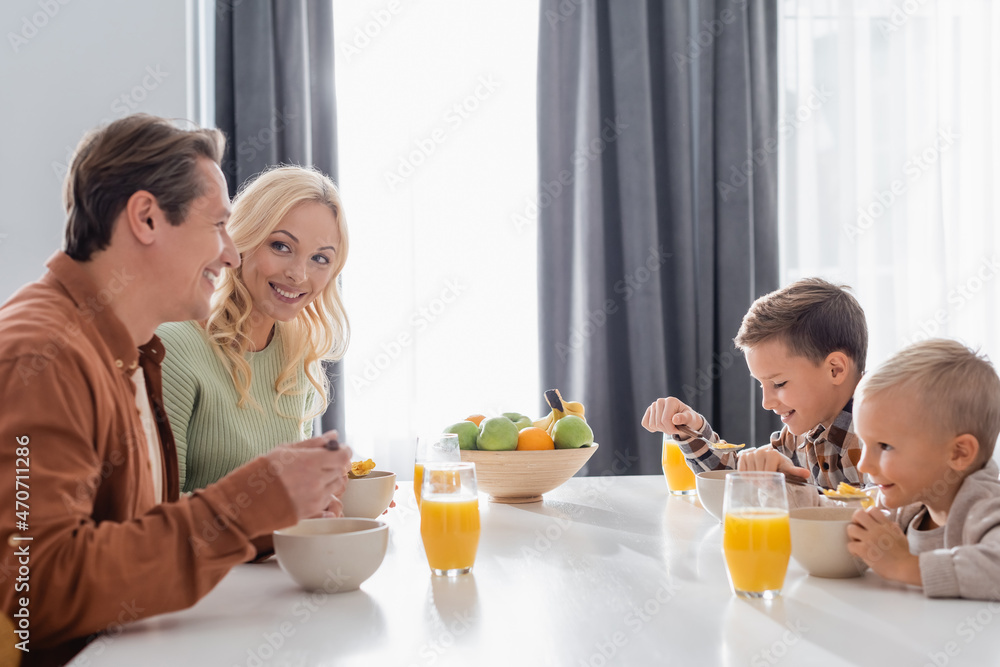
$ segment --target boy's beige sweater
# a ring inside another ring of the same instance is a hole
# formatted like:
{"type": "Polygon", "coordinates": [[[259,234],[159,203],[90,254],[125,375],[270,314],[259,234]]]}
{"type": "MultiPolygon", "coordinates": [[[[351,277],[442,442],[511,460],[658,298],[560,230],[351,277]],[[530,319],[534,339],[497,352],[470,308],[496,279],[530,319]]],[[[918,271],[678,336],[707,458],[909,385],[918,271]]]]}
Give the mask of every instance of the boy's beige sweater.
{"type": "Polygon", "coordinates": [[[963,482],[951,506],[945,526],[935,531],[918,531],[914,528],[922,519],[925,509],[924,503],[915,503],[892,511],[890,515],[907,535],[911,552],[919,555],[924,594],[930,597],[954,597],[1000,601],[1000,488],[999,469],[996,460],[991,460],[984,468],[968,476],[963,482]]]}

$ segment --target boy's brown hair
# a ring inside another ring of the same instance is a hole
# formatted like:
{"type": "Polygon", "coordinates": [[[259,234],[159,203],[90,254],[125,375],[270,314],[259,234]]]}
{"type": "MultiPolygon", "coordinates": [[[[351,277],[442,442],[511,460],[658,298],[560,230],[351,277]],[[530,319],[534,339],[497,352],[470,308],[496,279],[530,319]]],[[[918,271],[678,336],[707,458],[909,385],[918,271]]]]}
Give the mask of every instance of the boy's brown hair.
{"type": "Polygon", "coordinates": [[[739,331],[733,342],[742,352],[773,338],[783,340],[792,352],[819,364],[833,351],[842,351],[852,360],[859,377],[864,372],[867,354],[868,333],[865,315],[860,305],[844,285],[835,285],[819,278],[805,278],[758,298],[752,305],[744,317],[739,331]]]}
{"type": "Polygon", "coordinates": [[[900,391],[913,398],[912,414],[918,419],[933,414],[933,423],[927,427],[940,430],[945,438],[967,433],[976,437],[980,447],[979,456],[971,471],[981,468],[992,456],[997,438],[1000,433],[1000,378],[989,360],[956,341],[945,339],[929,339],[911,345],[896,353],[877,369],[866,376],[855,392],[855,399],[859,402],[882,393],[900,391]]]}
{"type": "Polygon", "coordinates": [[[178,225],[185,219],[191,202],[204,194],[200,189],[201,180],[195,167],[198,159],[204,156],[220,164],[225,144],[224,134],[215,129],[180,129],[167,120],[147,114],[133,114],[89,133],[78,144],[64,184],[64,203],[67,213],[65,233],[65,252],[76,261],[88,261],[93,253],[104,249],[110,244],[114,221],[135,192],[145,190],[152,194],[172,225],[178,225]]]}

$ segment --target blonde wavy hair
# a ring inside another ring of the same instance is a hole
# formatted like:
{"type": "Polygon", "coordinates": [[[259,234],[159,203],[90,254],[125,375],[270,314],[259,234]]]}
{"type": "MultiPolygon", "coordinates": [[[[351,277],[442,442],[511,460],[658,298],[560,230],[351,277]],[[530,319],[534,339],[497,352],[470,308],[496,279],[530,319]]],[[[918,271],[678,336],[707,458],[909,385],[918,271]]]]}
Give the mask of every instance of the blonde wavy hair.
{"type": "MultiPolygon", "coordinates": [[[[333,213],[339,228],[341,243],[335,254],[333,275],[327,287],[290,322],[275,322],[276,330],[280,331],[285,361],[275,383],[275,410],[284,417],[278,406],[282,395],[300,395],[305,389],[298,389],[298,369],[302,367],[309,382],[321,397],[306,415],[300,416],[300,425],[325,411],[328,401],[328,379],[322,368],[322,361],[341,359],[348,348],[350,333],[349,323],[341,297],[338,278],[346,262],[349,246],[346,221],[338,189],[330,179],[315,169],[296,166],[279,166],[263,172],[242,187],[235,198],[227,229],[242,259],[260,248],[289,212],[300,204],[314,202],[327,206],[333,213]]],[[[243,264],[235,269],[224,270],[212,300],[211,312],[205,324],[205,329],[216,353],[229,370],[239,397],[238,406],[261,408],[250,394],[251,370],[245,355],[251,348],[250,334],[254,319],[252,297],[243,279],[243,264]]]]}

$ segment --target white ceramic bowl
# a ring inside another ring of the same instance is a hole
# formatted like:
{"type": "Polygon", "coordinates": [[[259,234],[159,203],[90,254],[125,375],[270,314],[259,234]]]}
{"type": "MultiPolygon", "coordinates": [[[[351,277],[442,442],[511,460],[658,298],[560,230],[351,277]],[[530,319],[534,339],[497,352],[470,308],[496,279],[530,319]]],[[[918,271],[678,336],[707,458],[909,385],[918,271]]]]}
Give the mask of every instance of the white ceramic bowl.
{"type": "Polygon", "coordinates": [[[736,470],[717,470],[715,471],[705,471],[696,474],[696,489],[699,500],[706,511],[719,521],[723,522],[723,507],[726,476],[736,470]]]}
{"type": "Polygon", "coordinates": [[[388,542],[388,525],[380,521],[357,518],[318,518],[304,520],[293,526],[273,533],[274,549],[280,566],[294,581],[307,590],[320,590],[330,593],[343,592],[355,590],[376,571],[383,561],[388,542]]]}
{"type": "Polygon", "coordinates": [[[345,492],[340,498],[343,505],[343,517],[360,517],[372,519],[378,518],[388,507],[394,495],[396,477],[395,473],[375,470],[367,475],[356,479],[348,478],[345,492]]]}
{"type": "Polygon", "coordinates": [[[847,529],[856,508],[846,507],[810,507],[790,510],[790,525],[792,545],[792,556],[810,575],[828,578],[847,578],[861,576],[868,567],[862,560],[854,557],[847,550],[848,539],[847,529]]]}

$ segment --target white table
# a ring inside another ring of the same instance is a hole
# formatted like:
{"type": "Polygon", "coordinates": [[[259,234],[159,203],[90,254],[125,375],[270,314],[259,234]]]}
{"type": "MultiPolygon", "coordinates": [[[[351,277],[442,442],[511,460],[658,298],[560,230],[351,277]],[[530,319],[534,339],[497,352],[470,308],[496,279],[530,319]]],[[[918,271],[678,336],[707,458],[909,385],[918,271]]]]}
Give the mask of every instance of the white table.
{"type": "Polygon", "coordinates": [[[384,518],[390,525],[390,545],[383,565],[357,592],[330,595],[312,594],[299,590],[274,562],[236,567],[212,592],[191,609],[134,623],[118,636],[98,639],[71,664],[78,666],[329,666],[449,665],[578,666],[677,664],[694,665],[994,665],[1000,658],[1000,604],[975,601],[926,599],[919,590],[888,584],[872,573],[850,580],[825,580],[809,576],[792,560],[782,598],[771,602],[739,600],[730,594],[721,551],[721,526],[692,498],[668,496],[662,476],[574,478],[536,504],[494,505],[481,496],[482,536],[473,574],[454,580],[435,578],[429,574],[419,537],[419,521],[409,483],[399,485],[396,507],[384,518]]]}

